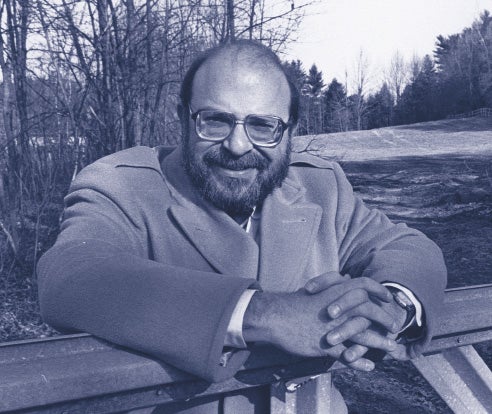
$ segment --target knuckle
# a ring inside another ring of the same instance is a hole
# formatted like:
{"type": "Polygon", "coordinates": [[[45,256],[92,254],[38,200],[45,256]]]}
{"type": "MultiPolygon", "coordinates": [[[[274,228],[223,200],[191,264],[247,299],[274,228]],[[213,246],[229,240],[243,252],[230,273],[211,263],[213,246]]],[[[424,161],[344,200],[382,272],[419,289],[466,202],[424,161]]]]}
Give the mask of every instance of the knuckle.
{"type": "Polygon", "coordinates": [[[368,327],[370,323],[369,322],[365,317],[361,316],[357,316],[352,319],[352,324],[354,329],[364,329],[368,327]]]}
{"type": "Polygon", "coordinates": [[[365,318],[370,317],[368,318],[372,317],[372,313],[370,305],[366,303],[363,303],[355,308],[354,311],[354,317],[363,317],[365,318]]]}
{"type": "Polygon", "coordinates": [[[360,317],[360,321],[359,322],[360,324],[364,329],[369,327],[371,325],[371,321],[365,317],[360,317]]]}
{"type": "Polygon", "coordinates": [[[360,342],[365,345],[368,345],[369,340],[370,336],[366,333],[368,332],[362,332],[358,334],[356,339],[359,343],[360,342]]]}
{"type": "Polygon", "coordinates": [[[362,302],[366,301],[368,299],[368,295],[366,290],[359,288],[358,288],[353,291],[353,295],[354,295],[356,299],[362,302]]]}

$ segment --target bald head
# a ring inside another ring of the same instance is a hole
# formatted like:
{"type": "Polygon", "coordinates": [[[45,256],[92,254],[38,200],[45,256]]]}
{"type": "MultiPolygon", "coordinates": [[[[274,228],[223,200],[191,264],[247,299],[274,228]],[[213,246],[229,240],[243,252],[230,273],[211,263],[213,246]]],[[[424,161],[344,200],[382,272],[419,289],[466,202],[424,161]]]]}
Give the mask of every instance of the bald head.
{"type": "Polygon", "coordinates": [[[294,84],[290,82],[281,62],[275,53],[265,46],[257,42],[246,40],[240,40],[233,43],[223,45],[207,50],[192,63],[184,78],[181,89],[181,99],[183,107],[189,107],[195,87],[199,84],[201,88],[212,84],[217,85],[219,80],[225,86],[241,85],[252,90],[269,88],[272,98],[280,92],[282,96],[286,90],[290,99],[288,119],[293,127],[297,122],[299,102],[299,94],[294,84]]]}
{"type": "Polygon", "coordinates": [[[280,112],[275,114],[287,122],[290,117],[289,109],[290,91],[288,82],[282,71],[270,62],[263,60],[252,54],[255,50],[239,50],[232,48],[227,48],[205,61],[196,72],[192,85],[192,94],[190,100],[190,106],[194,112],[202,108],[197,102],[206,103],[227,112],[235,112],[237,116],[244,117],[251,114],[273,115],[272,110],[277,107],[280,112]],[[237,113],[239,99],[241,108],[246,109],[246,113],[237,113]]]}

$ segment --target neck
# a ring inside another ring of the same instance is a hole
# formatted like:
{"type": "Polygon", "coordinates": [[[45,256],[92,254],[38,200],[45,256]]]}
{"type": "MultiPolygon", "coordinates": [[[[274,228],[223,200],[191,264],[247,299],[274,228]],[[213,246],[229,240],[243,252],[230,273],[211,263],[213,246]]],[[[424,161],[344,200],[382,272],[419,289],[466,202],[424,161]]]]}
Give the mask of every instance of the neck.
{"type": "Polygon", "coordinates": [[[226,212],[235,222],[241,225],[243,223],[250,217],[253,211],[252,209],[251,211],[247,212],[243,212],[239,213],[237,212],[226,212]]]}

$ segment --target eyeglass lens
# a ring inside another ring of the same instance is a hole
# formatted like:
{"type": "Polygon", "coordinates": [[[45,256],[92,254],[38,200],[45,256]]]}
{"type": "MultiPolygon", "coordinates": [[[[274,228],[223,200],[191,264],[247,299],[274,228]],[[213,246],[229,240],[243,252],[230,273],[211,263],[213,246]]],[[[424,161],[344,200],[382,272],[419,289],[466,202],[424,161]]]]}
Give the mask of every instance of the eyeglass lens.
{"type": "MultiPolygon", "coordinates": [[[[225,112],[204,110],[197,113],[196,121],[197,131],[202,138],[216,140],[221,140],[227,138],[232,132],[236,124],[236,120],[234,115],[225,112]]],[[[249,115],[243,120],[246,132],[251,140],[260,144],[271,144],[281,139],[283,132],[283,128],[282,121],[274,117],[254,115],[249,115]]]]}

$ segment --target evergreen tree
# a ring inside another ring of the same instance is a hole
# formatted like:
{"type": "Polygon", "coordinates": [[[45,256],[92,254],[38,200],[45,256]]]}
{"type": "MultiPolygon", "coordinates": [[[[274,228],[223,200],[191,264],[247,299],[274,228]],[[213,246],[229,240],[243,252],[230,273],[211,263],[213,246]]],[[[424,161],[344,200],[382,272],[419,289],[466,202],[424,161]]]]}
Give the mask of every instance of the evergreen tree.
{"type": "Polygon", "coordinates": [[[397,106],[397,122],[403,124],[428,121],[438,119],[441,114],[438,103],[438,96],[439,86],[434,64],[429,55],[426,55],[422,62],[422,66],[413,83],[407,85],[397,106]]]}
{"type": "Polygon", "coordinates": [[[317,97],[320,95],[321,91],[324,86],[324,84],[321,71],[318,71],[317,67],[314,63],[309,70],[306,82],[307,86],[307,90],[308,94],[312,97],[317,97]]]}
{"type": "Polygon", "coordinates": [[[324,84],[322,76],[322,72],[318,70],[316,65],[314,63],[309,70],[306,80],[306,85],[305,94],[308,99],[305,100],[306,104],[305,108],[306,112],[306,129],[308,134],[317,134],[323,132],[324,130],[323,107],[321,101],[321,95],[324,84]]]}
{"type": "Polygon", "coordinates": [[[344,86],[334,78],[328,86],[323,95],[325,119],[324,126],[325,124],[325,132],[339,132],[348,130],[348,119],[347,96],[346,91],[344,86]]]}
{"type": "Polygon", "coordinates": [[[300,60],[299,59],[295,60],[288,62],[283,63],[284,68],[290,81],[294,84],[301,93],[305,90],[307,77],[306,73],[300,60]]]}
{"type": "Polygon", "coordinates": [[[460,33],[446,37],[438,36],[434,53],[436,61],[441,94],[439,98],[443,115],[470,111],[482,106],[492,105],[492,17],[488,11],[484,11],[471,27],[466,28],[460,33]]]}
{"type": "Polygon", "coordinates": [[[382,127],[386,127],[392,125],[393,117],[393,107],[394,97],[390,91],[388,86],[385,82],[376,94],[369,97],[367,101],[368,106],[367,123],[367,128],[370,129],[382,127]]]}

